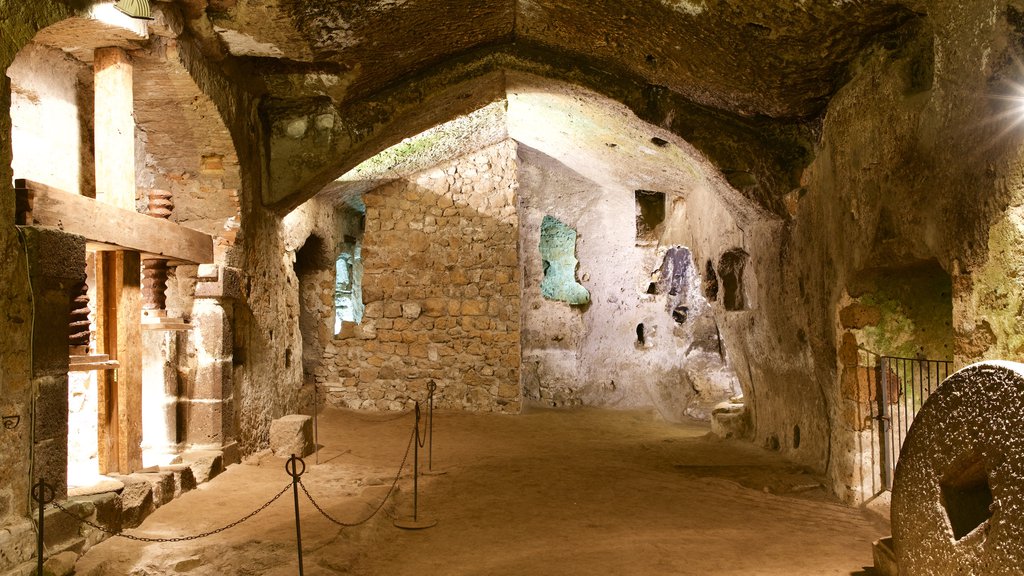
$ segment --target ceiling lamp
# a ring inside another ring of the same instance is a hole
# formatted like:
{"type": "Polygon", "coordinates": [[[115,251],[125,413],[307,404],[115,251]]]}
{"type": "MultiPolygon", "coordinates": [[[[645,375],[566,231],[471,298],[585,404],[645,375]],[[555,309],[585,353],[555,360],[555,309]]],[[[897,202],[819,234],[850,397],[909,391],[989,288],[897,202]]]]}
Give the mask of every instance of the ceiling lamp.
{"type": "Polygon", "coordinates": [[[130,17],[138,19],[152,20],[151,10],[150,5],[148,0],[117,0],[115,4],[116,9],[130,17]]]}

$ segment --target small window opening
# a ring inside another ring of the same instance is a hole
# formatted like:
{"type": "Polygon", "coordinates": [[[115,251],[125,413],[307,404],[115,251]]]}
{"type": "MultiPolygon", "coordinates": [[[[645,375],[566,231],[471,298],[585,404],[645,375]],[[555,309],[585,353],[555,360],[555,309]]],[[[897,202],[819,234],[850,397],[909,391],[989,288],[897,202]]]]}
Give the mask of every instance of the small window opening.
{"type": "Polygon", "coordinates": [[[639,323],[636,327],[637,343],[642,346],[646,344],[645,337],[645,327],[643,323],[639,323]]]}
{"type": "Polygon", "coordinates": [[[584,305],[590,303],[590,295],[587,289],[576,281],[576,273],[578,263],[576,252],[577,231],[552,216],[546,215],[542,221],[540,234],[539,249],[542,260],[543,276],[540,287],[542,296],[549,300],[566,302],[572,305],[584,305]]]}
{"type": "Polygon", "coordinates": [[[988,476],[983,460],[976,455],[966,463],[947,473],[940,482],[942,505],[945,511],[955,539],[961,540],[987,521],[992,515],[991,508],[994,500],[988,480],[988,476]]]}
{"type": "Polygon", "coordinates": [[[793,432],[793,448],[797,450],[800,446],[801,440],[801,431],[799,425],[794,425],[793,432]]]}
{"type": "Polygon", "coordinates": [[[663,222],[666,216],[666,210],[665,193],[643,190],[635,190],[636,216],[636,238],[637,244],[645,244],[656,243],[659,239],[663,222]]]}
{"type": "Polygon", "coordinates": [[[743,278],[745,265],[749,255],[744,250],[734,249],[723,254],[719,262],[718,275],[721,279],[721,287],[723,291],[723,304],[726,310],[734,311],[746,309],[743,278]]]}
{"type": "Polygon", "coordinates": [[[345,241],[340,245],[340,252],[335,262],[335,279],[334,302],[335,312],[334,333],[339,335],[342,331],[343,323],[347,322],[356,324],[361,323],[363,312],[362,291],[361,287],[362,277],[361,243],[353,237],[345,237],[345,241]]]}
{"type": "Polygon", "coordinates": [[[669,143],[669,142],[661,138],[657,137],[652,137],[651,142],[655,145],[659,147],[667,147],[669,143]]]}

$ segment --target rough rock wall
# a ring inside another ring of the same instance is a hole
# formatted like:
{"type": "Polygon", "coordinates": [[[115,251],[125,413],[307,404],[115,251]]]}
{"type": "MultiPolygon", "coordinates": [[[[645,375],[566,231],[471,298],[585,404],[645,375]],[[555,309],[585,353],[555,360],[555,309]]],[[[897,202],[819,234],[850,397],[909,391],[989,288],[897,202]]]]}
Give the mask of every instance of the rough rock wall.
{"type": "Polygon", "coordinates": [[[523,382],[525,397],[549,406],[579,405],[656,408],[667,420],[678,420],[685,417],[707,418],[713,404],[738,392],[738,383],[720,355],[714,320],[704,315],[707,306],[696,285],[697,281],[688,250],[678,273],[685,278],[676,295],[669,295],[668,290],[650,289],[652,278],[661,267],[668,245],[659,251],[657,241],[638,241],[635,189],[596,183],[540,152],[520,145],[520,210],[521,226],[520,257],[524,271],[523,294],[523,382]],[[544,216],[552,216],[578,230],[577,253],[580,264],[575,276],[591,294],[591,302],[578,307],[543,297],[541,287],[545,265],[538,245],[544,216]],[[671,307],[687,306],[687,317],[682,323],[673,318],[671,307]]]}
{"type": "Polygon", "coordinates": [[[363,248],[363,299],[366,305],[362,323],[347,337],[328,344],[325,355],[335,361],[321,368],[333,401],[352,408],[401,411],[424,397],[429,379],[438,384],[436,404],[443,408],[516,413],[520,408],[520,285],[517,248],[519,220],[516,210],[515,145],[508,141],[383,187],[363,196],[367,209],[363,248]]]}
{"type": "MultiPolygon", "coordinates": [[[[977,96],[1009,89],[1001,82],[1013,69],[1011,53],[1020,49],[1006,42],[1016,9],[988,2],[966,4],[950,2],[935,6],[927,17],[904,30],[903,35],[864,54],[849,82],[834,97],[825,116],[814,161],[803,176],[804,187],[783,249],[798,263],[822,263],[808,267],[809,275],[789,267],[789,276],[801,282],[809,315],[808,334],[814,350],[817,378],[836,382],[827,388],[831,434],[828,470],[833,490],[851,502],[870,497],[877,472],[869,449],[878,433],[863,404],[868,396],[858,379],[847,374],[857,363],[853,350],[859,342],[842,332],[848,295],[857,294],[865,270],[880,269],[898,272],[935,260],[952,278],[953,340],[957,364],[984,357],[1018,358],[1022,288],[1011,281],[1020,265],[1020,234],[1012,198],[1022,198],[1018,155],[1021,135],[1000,120],[998,99],[977,96]],[[827,357],[829,348],[840,350],[834,366],[827,357]]],[[[942,289],[942,281],[923,284],[930,293],[942,289]]]]}
{"type": "MultiPolygon", "coordinates": [[[[33,5],[14,2],[0,2],[0,12],[8,16],[0,22],[0,139],[0,256],[7,265],[0,267],[0,416],[14,416],[19,425],[11,429],[0,427],[0,477],[5,479],[0,488],[0,526],[18,522],[27,515],[30,468],[31,401],[30,368],[30,336],[32,317],[25,259],[14,228],[14,197],[11,185],[13,177],[12,168],[10,99],[11,87],[7,70],[19,50],[28,43],[36,31],[65,16],[70,8],[66,4],[58,2],[43,2],[33,5]]],[[[0,554],[0,569],[23,560],[0,554]]]]}

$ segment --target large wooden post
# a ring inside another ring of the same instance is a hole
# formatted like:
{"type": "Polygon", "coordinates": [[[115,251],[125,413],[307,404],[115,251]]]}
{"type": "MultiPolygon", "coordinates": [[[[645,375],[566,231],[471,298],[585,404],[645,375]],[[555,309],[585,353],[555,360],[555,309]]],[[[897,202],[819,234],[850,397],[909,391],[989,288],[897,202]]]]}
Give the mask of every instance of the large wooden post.
{"type": "Polygon", "coordinates": [[[94,61],[95,119],[95,147],[97,200],[125,209],[136,211],[135,168],[135,124],[133,114],[133,70],[128,54],[121,48],[108,47],[96,49],[94,61]]]}
{"type": "MultiPolygon", "coordinates": [[[[142,467],[142,340],[141,336],[140,253],[128,251],[104,252],[97,260],[97,275],[104,287],[98,310],[99,341],[104,347],[103,352],[120,363],[113,375],[108,373],[100,392],[99,444],[101,472],[130,473],[142,467]]],[[[135,184],[133,94],[133,70],[128,54],[120,48],[100,48],[95,51],[94,65],[95,85],[95,153],[97,200],[127,210],[135,211],[135,184]]]]}

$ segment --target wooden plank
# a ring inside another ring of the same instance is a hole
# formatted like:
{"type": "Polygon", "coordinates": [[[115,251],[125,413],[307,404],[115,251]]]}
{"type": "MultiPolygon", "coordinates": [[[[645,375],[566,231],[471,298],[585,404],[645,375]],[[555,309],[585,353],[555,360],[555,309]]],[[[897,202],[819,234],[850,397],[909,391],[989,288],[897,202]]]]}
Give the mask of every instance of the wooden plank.
{"type": "Polygon", "coordinates": [[[142,333],[140,319],[142,311],[141,284],[141,261],[138,252],[113,252],[116,263],[116,279],[115,288],[119,290],[117,306],[117,360],[121,366],[116,370],[118,397],[118,442],[119,468],[124,473],[130,473],[142,468],[142,333]]]}
{"type": "Polygon", "coordinates": [[[141,314],[140,258],[136,252],[102,252],[96,260],[98,282],[97,353],[105,354],[118,363],[117,369],[103,372],[99,393],[99,461],[101,473],[130,473],[142,467],[142,341],[141,325],[138,320],[141,314]]]}
{"type": "Polygon", "coordinates": [[[135,124],[133,114],[133,68],[130,58],[124,49],[116,47],[104,47],[95,49],[94,63],[94,127],[97,200],[124,209],[135,211],[135,124]]]}
{"type": "Polygon", "coordinates": [[[17,190],[30,190],[32,198],[31,224],[56,227],[68,233],[84,236],[90,242],[109,245],[167,259],[191,263],[213,263],[213,240],[211,236],[167,220],[116,207],[76,194],[24,179],[19,179],[14,183],[17,190]]]}
{"type": "MultiPolygon", "coordinates": [[[[111,357],[116,355],[117,344],[116,299],[116,292],[113,288],[115,279],[113,272],[116,262],[114,253],[96,254],[95,263],[97,283],[96,288],[96,352],[111,357]]],[[[97,375],[98,387],[98,419],[97,438],[99,473],[106,474],[119,471],[118,456],[117,380],[115,371],[104,371],[97,375]]]]}

